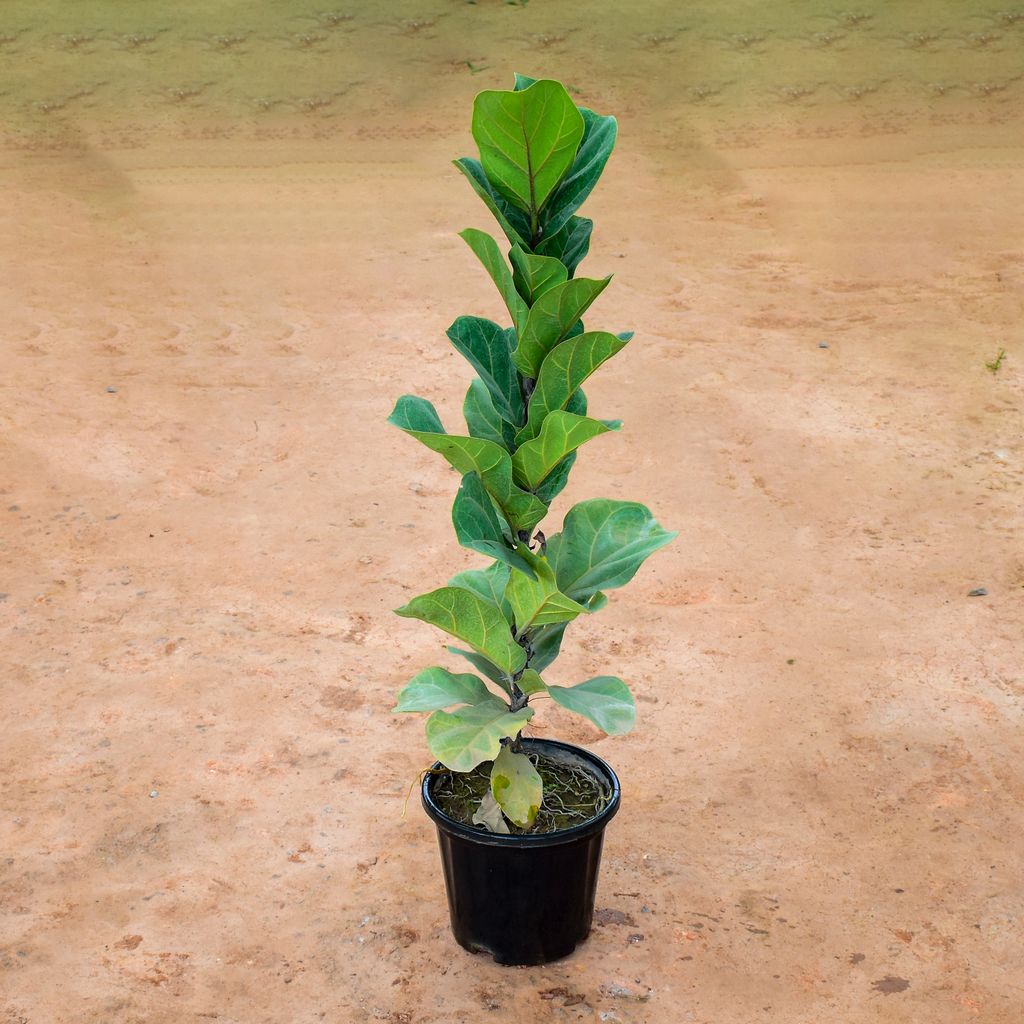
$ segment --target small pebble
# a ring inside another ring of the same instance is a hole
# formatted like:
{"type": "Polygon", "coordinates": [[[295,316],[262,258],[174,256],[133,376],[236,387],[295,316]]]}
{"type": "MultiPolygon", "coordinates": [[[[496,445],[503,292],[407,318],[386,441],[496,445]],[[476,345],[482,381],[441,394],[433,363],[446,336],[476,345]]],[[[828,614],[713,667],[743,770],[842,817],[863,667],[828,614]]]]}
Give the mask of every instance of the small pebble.
{"type": "Polygon", "coordinates": [[[829,344],[823,341],[818,343],[819,350],[820,349],[827,349],[829,348],[829,344]]]}
{"type": "Polygon", "coordinates": [[[154,791],[150,791],[149,796],[150,798],[154,798],[158,797],[159,793],[157,790],[152,790],[154,791]]]}
{"type": "Polygon", "coordinates": [[[968,594],[969,597],[978,597],[987,596],[988,594],[987,588],[983,587],[979,587],[970,591],[968,594]]]}
{"type": "Polygon", "coordinates": [[[117,388],[112,386],[108,386],[105,391],[110,394],[114,394],[117,393],[117,388]]]}

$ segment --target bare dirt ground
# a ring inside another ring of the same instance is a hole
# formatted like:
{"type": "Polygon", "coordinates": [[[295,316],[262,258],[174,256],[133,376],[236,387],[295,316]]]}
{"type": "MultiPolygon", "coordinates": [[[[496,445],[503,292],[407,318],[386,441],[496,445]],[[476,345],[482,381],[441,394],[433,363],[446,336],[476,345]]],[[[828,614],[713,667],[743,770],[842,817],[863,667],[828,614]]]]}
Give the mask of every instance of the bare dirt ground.
{"type": "Polygon", "coordinates": [[[584,454],[551,519],[591,495],[640,499],[681,535],[596,617],[571,628],[554,682],[614,671],[633,684],[642,714],[634,734],[611,740],[546,706],[534,731],[587,745],[615,764],[624,784],[623,809],[608,831],[593,937],[569,959],[543,968],[505,969],[461,951],[450,938],[434,834],[407,788],[428,761],[420,720],[389,715],[393,693],[417,668],[443,658],[440,635],[389,610],[477,560],[456,545],[447,516],[457,480],[440,461],[383,422],[401,392],[430,397],[454,430],[469,371],[442,335],[457,314],[500,315],[495,295],[454,232],[489,220],[448,160],[469,150],[468,111],[475,89],[507,85],[506,67],[474,77],[422,68],[400,85],[407,100],[319,117],[290,113],[228,126],[187,113],[156,125],[106,116],[8,132],[2,153],[3,287],[0,515],[3,741],[0,751],[0,1020],[7,1024],[581,1021],[718,1024],[1011,1024],[1024,1018],[1022,851],[1024,656],[1022,238],[1019,106],[981,88],[941,106],[849,95],[794,111],[785,93],[767,113],[705,106],[694,85],[671,98],[653,74],[666,51],[653,35],[638,45],[651,84],[599,87],[602,73],[571,47],[538,70],[571,64],[590,106],[621,115],[623,141],[587,211],[598,224],[587,273],[617,275],[590,319],[638,337],[587,389],[596,415],[625,419],[624,431],[584,454]]]}

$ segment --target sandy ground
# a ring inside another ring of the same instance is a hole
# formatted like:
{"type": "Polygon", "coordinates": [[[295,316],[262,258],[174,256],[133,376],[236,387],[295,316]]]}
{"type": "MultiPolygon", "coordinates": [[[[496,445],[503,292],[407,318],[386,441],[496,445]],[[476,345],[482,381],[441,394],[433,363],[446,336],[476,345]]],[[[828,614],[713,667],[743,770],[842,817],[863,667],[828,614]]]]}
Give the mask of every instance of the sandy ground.
{"type": "Polygon", "coordinates": [[[673,92],[663,76],[691,66],[662,23],[629,24],[635,59],[589,56],[585,4],[519,8],[446,4],[440,28],[369,24],[352,105],[231,120],[221,109],[91,107],[45,124],[27,99],[3,139],[0,519],[3,739],[0,749],[0,1019],[5,1024],[605,1021],[627,1024],[1013,1023],[1024,1018],[1022,535],[1022,218],[1020,85],[983,66],[1008,52],[969,38],[989,25],[1008,34],[1018,22],[968,19],[955,39],[909,46],[923,62],[974,61],[957,96],[858,74],[853,57],[838,58],[827,101],[778,90],[721,103],[700,82],[744,82],[744,59],[770,78],[792,37],[737,42],[743,22],[693,37],[700,75],[673,92]],[[477,88],[505,85],[514,66],[579,81],[582,101],[620,115],[623,141],[588,211],[599,227],[587,272],[617,275],[590,318],[595,326],[637,330],[637,340],[587,386],[596,415],[625,419],[624,432],[583,456],[551,519],[591,495],[640,499],[681,536],[599,615],[572,628],[555,682],[615,671],[633,684],[642,714],[635,734],[611,740],[546,706],[534,731],[591,746],[620,771],[625,801],[607,836],[594,935],[571,959],[542,968],[500,969],[451,941],[434,837],[418,805],[402,801],[427,757],[420,720],[390,717],[392,693],[419,667],[444,657],[439,635],[388,610],[478,561],[455,544],[447,514],[457,481],[441,462],[382,422],[400,392],[430,397],[453,428],[469,373],[442,334],[459,313],[500,314],[494,294],[454,232],[488,219],[448,161],[469,149],[468,108],[477,88]],[[369,60],[384,32],[396,48],[426,37],[424,62],[397,80],[369,60]],[[566,43],[553,38],[560,18],[580,27],[566,43]],[[492,42],[466,34],[486,16],[492,42]],[[493,67],[472,76],[458,56],[493,67]]]}

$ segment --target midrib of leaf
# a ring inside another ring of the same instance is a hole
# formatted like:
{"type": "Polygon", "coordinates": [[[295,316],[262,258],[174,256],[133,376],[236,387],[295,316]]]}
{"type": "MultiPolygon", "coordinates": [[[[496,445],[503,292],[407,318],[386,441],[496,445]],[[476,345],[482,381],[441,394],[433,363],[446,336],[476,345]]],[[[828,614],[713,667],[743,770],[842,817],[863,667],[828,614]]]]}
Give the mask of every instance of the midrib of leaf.
{"type": "Polygon", "coordinates": [[[526,130],[525,119],[521,119],[521,124],[527,163],[527,172],[530,194],[530,213],[531,247],[536,244],[536,235],[538,224],[538,213],[536,207],[536,197],[535,180],[532,168],[531,152],[526,130]]]}
{"type": "MultiPolygon", "coordinates": [[[[595,569],[594,556],[595,548],[601,536],[602,530],[608,525],[611,516],[602,524],[601,528],[594,530],[594,532],[587,558],[588,569],[578,577],[574,582],[574,586],[579,586],[582,581],[586,581],[588,576],[593,574],[595,569]]],[[[618,556],[601,563],[603,567],[614,566],[619,564],[625,559],[625,551],[619,550],[618,556]]]]}
{"type": "MultiPolygon", "coordinates": [[[[588,555],[587,563],[590,567],[591,572],[593,569],[593,563],[595,547],[601,530],[595,530],[588,555]]],[[[574,582],[579,583],[579,578],[574,582]]]]}

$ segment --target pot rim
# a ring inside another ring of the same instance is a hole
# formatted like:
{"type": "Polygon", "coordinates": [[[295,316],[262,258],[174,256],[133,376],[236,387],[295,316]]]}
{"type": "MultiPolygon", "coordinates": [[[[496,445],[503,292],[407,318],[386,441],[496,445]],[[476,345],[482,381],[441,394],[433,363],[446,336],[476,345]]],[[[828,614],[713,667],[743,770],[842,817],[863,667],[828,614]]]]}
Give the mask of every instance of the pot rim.
{"type": "Polygon", "coordinates": [[[434,800],[430,790],[434,772],[448,770],[440,761],[436,761],[424,776],[421,786],[421,796],[424,809],[438,827],[451,835],[482,845],[516,848],[542,847],[562,844],[585,838],[603,829],[619,810],[621,799],[620,783],[616,774],[609,764],[597,755],[584,748],[557,740],[524,737],[522,741],[525,747],[552,747],[570,752],[587,762],[600,773],[605,775],[611,787],[612,795],[607,805],[591,820],[569,828],[547,833],[512,835],[490,832],[475,826],[463,824],[445,814],[434,800]]]}

